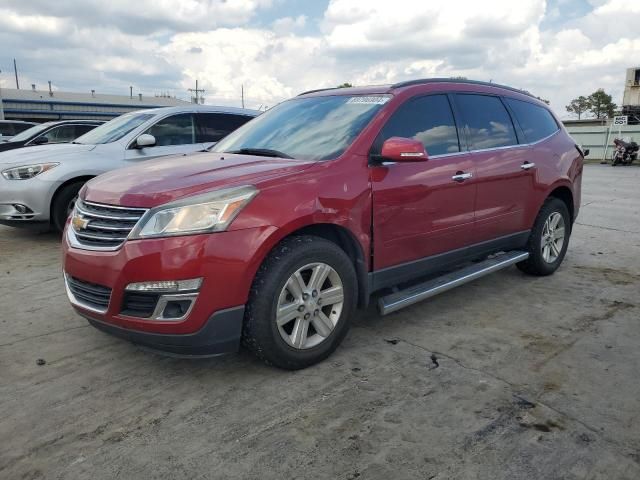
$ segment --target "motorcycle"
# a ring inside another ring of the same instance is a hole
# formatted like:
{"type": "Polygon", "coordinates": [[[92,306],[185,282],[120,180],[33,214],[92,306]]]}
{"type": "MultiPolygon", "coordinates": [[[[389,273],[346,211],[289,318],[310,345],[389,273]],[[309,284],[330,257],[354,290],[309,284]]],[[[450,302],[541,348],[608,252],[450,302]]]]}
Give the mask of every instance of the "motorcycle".
{"type": "Polygon", "coordinates": [[[630,165],[638,156],[638,152],[640,148],[638,144],[632,141],[628,143],[620,139],[614,139],[615,148],[613,152],[612,162],[612,166],[621,165],[630,165]]]}

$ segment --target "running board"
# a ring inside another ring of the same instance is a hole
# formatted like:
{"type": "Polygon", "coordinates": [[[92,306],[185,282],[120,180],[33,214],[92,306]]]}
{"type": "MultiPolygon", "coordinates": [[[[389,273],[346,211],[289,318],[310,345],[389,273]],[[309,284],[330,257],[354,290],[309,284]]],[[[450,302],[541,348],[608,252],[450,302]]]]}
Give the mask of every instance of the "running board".
{"type": "Polygon", "coordinates": [[[382,297],[378,301],[378,307],[381,314],[385,315],[449,290],[527,259],[529,256],[529,252],[519,251],[510,251],[446,274],[441,276],[382,297]]]}

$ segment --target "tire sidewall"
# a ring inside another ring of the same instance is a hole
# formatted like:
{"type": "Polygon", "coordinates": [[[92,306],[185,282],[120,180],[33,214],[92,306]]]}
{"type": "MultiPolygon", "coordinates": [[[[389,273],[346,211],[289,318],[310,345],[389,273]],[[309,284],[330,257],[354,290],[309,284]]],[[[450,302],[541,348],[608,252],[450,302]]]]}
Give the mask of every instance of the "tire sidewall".
{"type": "Polygon", "coordinates": [[[61,232],[64,228],[67,217],[67,208],[70,202],[78,193],[84,184],[84,182],[78,182],[66,186],[56,195],[51,208],[51,224],[56,231],[61,232]]]}

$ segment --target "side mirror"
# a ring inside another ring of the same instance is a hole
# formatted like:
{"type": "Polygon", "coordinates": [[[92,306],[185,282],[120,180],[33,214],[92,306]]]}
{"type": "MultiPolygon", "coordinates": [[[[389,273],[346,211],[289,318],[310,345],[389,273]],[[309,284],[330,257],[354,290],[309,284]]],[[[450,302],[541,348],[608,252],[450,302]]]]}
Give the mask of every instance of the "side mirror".
{"type": "Polygon", "coordinates": [[[142,134],[137,138],[135,146],[137,148],[151,147],[155,145],[156,144],[156,140],[154,136],[149,134],[142,134]]]}
{"type": "Polygon", "coordinates": [[[590,149],[586,148],[588,149],[584,149],[583,152],[583,154],[585,157],[589,155],[590,151],[590,149]]]}
{"type": "Polygon", "coordinates": [[[385,159],[395,162],[420,162],[428,160],[428,155],[422,142],[418,140],[400,137],[391,137],[385,141],[382,147],[381,156],[385,159]]]}
{"type": "Polygon", "coordinates": [[[48,138],[44,136],[40,136],[33,140],[33,144],[36,145],[40,145],[48,143],[48,138]]]}

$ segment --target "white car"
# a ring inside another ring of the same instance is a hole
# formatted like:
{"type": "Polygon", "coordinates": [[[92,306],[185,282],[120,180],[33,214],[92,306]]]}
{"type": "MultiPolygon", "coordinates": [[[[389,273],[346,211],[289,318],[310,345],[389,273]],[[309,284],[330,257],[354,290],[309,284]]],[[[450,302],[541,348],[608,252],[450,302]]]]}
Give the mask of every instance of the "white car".
{"type": "MultiPolygon", "coordinates": [[[[0,153],[0,224],[15,226],[34,226],[40,229],[53,228],[61,232],[80,189],[86,181],[102,173],[142,161],[174,154],[185,154],[203,150],[211,146],[229,133],[258,115],[258,111],[229,107],[189,105],[184,107],[169,107],[131,112],[111,120],[80,137],[70,144],[43,145],[37,148],[22,148],[0,153]]],[[[181,157],[175,161],[190,161],[181,157]]]]}

